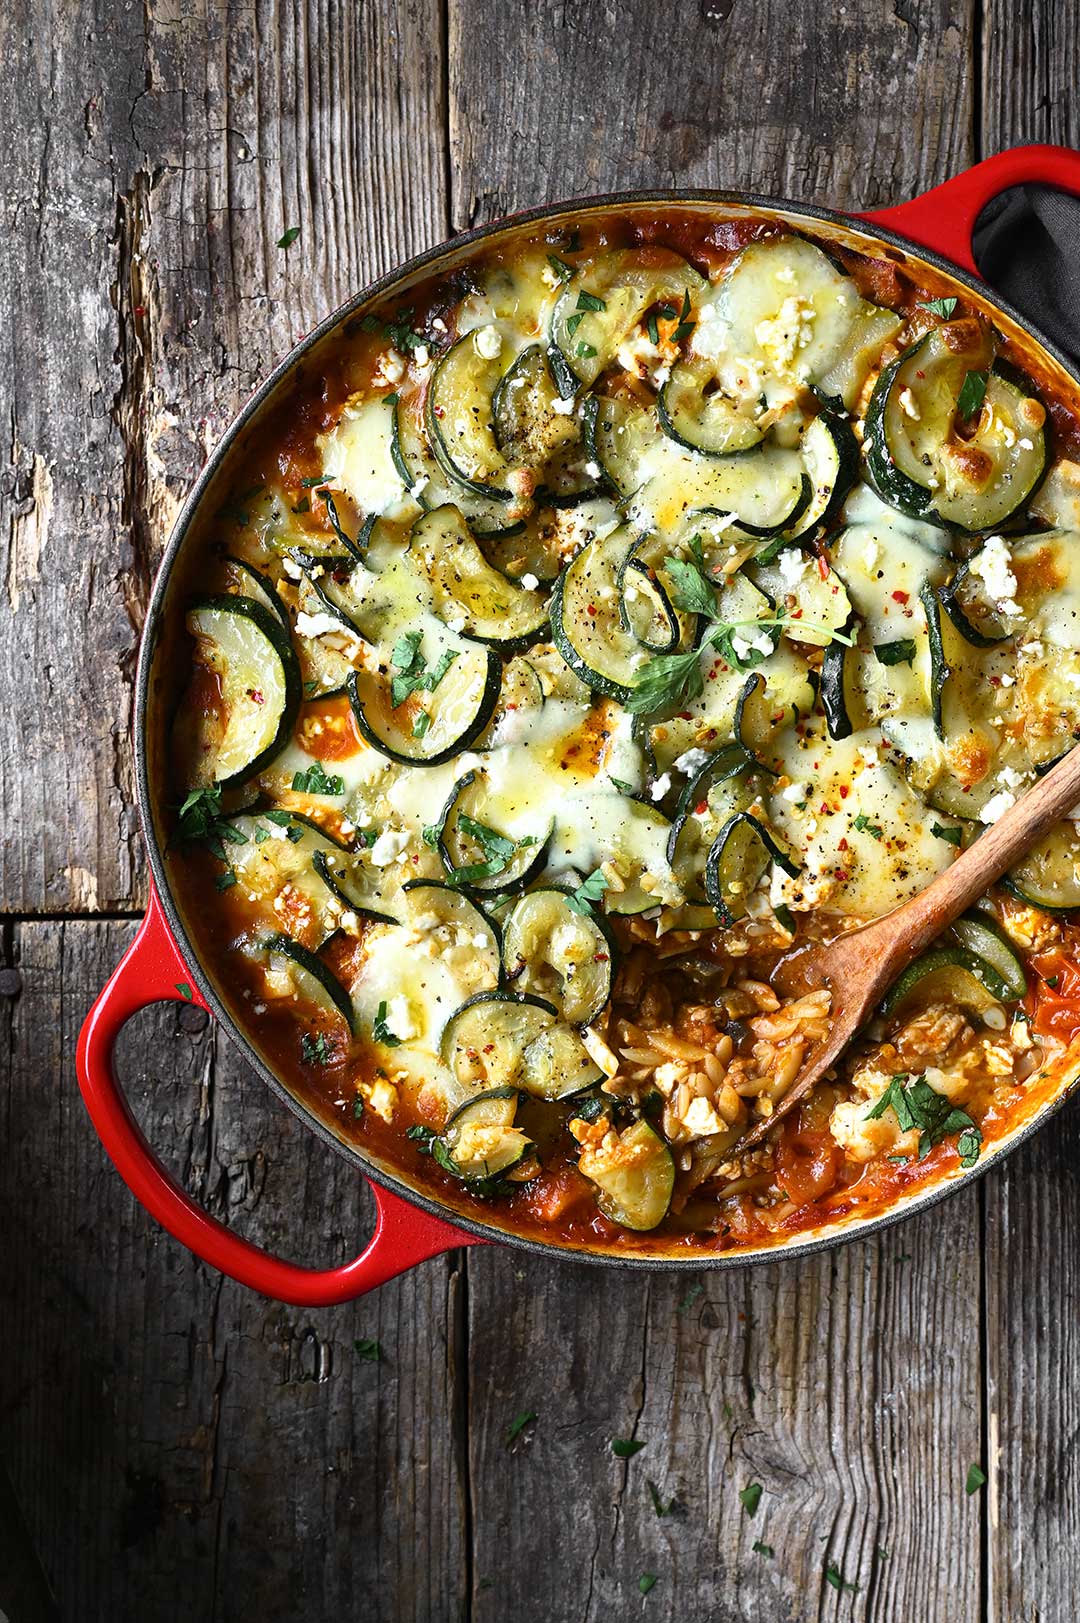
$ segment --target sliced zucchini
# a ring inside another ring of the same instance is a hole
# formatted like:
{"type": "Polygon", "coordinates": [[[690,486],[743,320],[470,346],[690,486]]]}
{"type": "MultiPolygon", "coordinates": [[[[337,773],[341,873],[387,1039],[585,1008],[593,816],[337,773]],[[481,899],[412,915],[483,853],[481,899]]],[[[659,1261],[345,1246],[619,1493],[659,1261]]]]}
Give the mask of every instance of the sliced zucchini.
{"type": "Polygon", "coordinates": [[[874,390],[866,416],[865,433],[870,474],[884,499],[906,513],[972,532],[994,529],[1026,506],[1045,474],[1049,459],[1049,425],[1046,411],[1028,380],[993,358],[990,334],[980,322],[970,319],[934,327],[883,370],[874,390]],[[971,393],[966,381],[972,374],[979,379],[980,403],[967,419],[960,416],[961,397],[971,393]]]}
{"type": "Polygon", "coordinates": [[[844,580],[826,561],[785,546],[774,562],[765,563],[755,560],[745,566],[746,572],[773,601],[785,609],[787,620],[783,630],[790,639],[812,646],[828,647],[852,617],[852,605],[844,580]]]}
{"type": "Polygon", "coordinates": [[[864,701],[864,690],[859,678],[865,654],[857,648],[833,641],[824,651],[820,676],[820,697],[830,738],[841,740],[867,725],[868,718],[864,701]]]}
{"type": "Polygon", "coordinates": [[[759,818],[747,812],[737,812],[719,831],[709,852],[705,870],[706,893],[721,922],[728,925],[747,915],[749,898],[771,863],[775,862],[792,878],[801,871],[791,854],[759,818]]]}
{"type": "Polygon", "coordinates": [[[390,520],[411,519],[415,514],[417,504],[410,494],[411,481],[395,457],[397,394],[366,398],[356,396],[347,401],[334,428],[317,440],[328,485],[341,486],[363,515],[383,515],[390,520]]]}
{"type": "Polygon", "coordinates": [[[459,1083],[471,1086],[513,1086],[538,1097],[553,1100],[569,1096],[597,1083],[603,1075],[570,1027],[560,1022],[555,1007],[536,996],[488,991],[469,999],[448,1021],[441,1038],[441,1057],[459,1083]]]}
{"type": "Polygon", "coordinates": [[[516,990],[532,992],[551,1002],[565,1020],[574,1025],[590,1024],[609,1001],[613,975],[614,945],[601,921],[590,914],[572,910],[565,892],[554,889],[537,889],[519,898],[505,925],[503,941],[503,965],[507,982],[516,990]]]}
{"type": "Polygon", "coordinates": [[[800,451],[812,488],[811,498],[789,532],[789,538],[804,537],[815,531],[827,532],[839,517],[843,504],[861,473],[861,451],[850,420],[832,411],[822,411],[804,430],[800,444],[800,451]]]}
{"type": "Polygon", "coordinates": [[[244,559],[231,555],[225,560],[227,574],[230,578],[230,589],[234,584],[238,593],[253,599],[274,614],[280,621],[287,634],[291,629],[291,621],[288,611],[268,575],[244,559]]]}
{"type": "Polygon", "coordinates": [[[198,641],[198,661],[217,677],[221,704],[186,717],[193,736],[194,770],[200,783],[215,783],[224,788],[246,781],[267,764],[288,741],[301,699],[300,673],[292,646],[279,620],[261,604],[248,597],[229,594],[196,600],[187,611],[187,628],[198,641]]]}
{"type": "Polygon", "coordinates": [[[554,825],[518,840],[513,839],[491,826],[486,779],[475,771],[468,771],[454,785],[439,819],[438,850],[450,880],[454,885],[479,892],[504,895],[523,890],[545,866],[554,825]]]}
{"type": "Polygon", "coordinates": [[[625,504],[628,519],[643,530],[655,530],[667,538],[682,532],[688,513],[705,507],[736,515],[739,530],[762,540],[789,532],[809,506],[814,490],[798,449],[781,446],[768,439],[748,453],[727,458],[709,458],[677,446],[671,439],[661,438],[642,449],[632,472],[620,470],[621,476],[632,492],[625,504]]]}
{"type": "Polygon", "coordinates": [[[939,601],[962,638],[976,648],[989,648],[1007,640],[1021,622],[1019,616],[1003,614],[1000,602],[989,596],[985,581],[978,572],[979,561],[988,552],[985,544],[981,553],[962,563],[948,586],[939,590],[939,601]]]}
{"type": "Polygon", "coordinates": [[[501,494],[494,494],[485,488],[472,488],[449,476],[433,454],[424,435],[401,400],[395,404],[394,460],[419,510],[432,510],[449,502],[460,506],[474,534],[480,537],[517,533],[522,527],[521,520],[510,520],[505,497],[501,494]]]}
{"type": "Polygon", "coordinates": [[[410,534],[409,555],[432,592],[434,612],[463,635],[511,653],[541,639],[547,628],[547,603],[545,593],[516,586],[487,561],[457,507],[447,505],[426,513],[416,521],[410,534]]]}
{"type": "Polygon", "coordinates": [[[305,575],[297,587],[296,612],[293,618],[294,641],[305,699],[329,698],[344,691],[349,675],[355,668],[363,640],[342,604],[349,599],[343,591],[339,596],[331,584],[335,579],[327,570],[320,575],[305,575]]]}
{"type": "Polygon", "coordinates": [[[539,498],[559,503],[575,501],[597,493],[598,479],[586,471],[588,456],[582,441],[580,419],[574,414],[555,409],[562,403],[540,344],[527,345],[503,375],[492,399],[496,442],[508,463],[535,469],[540,487],[539,498]]]}
{"type": "Polygon", "coordinates": [[[768,429],[759,422],[762,414],[756,402],[731,400],[717,387],[712,363],[696,358],[676,363],[657,400],[658,419],[663,432],[682,447],[711,456],[721,456],[742,453],[760,444],[768,429]]]}
{"type": "Polygon", "coordinates": [[[1025,902],[1050,913],[1065,914],[1080,910],[1080,833],[1072,822],[1067,821],[1060,824],[1034,846],[1026,858],[1011,871],[1005,883],[1007,888],[1025,902]]]}
{"type": "Polygon", "coordinates": [[[737,698],[733,726],[736,743],[757,767],[776,777],[776,771],[762,756],[759,751],[776,730],[773,714],[773,706],[768,694],[767,682],[761,671],[757,670],[747,677],[737,698]]]}
{"type": "Polygon", "coordinates": [[[1080,533],[1080,463],[1060,457],[1054,463],[1029,506],[1034,517],[1055,528],[1080,533]]]}
{"type": "Polygon", "coordinates": [[[374,873],[364,862],[359,853],[342,853],[337,850],[320,848],[313,853],[312,864],[315,873],[330,892],[344,907],[362,917],[382,922],[392,922],[394,917],[388,908],[386,875],[382,872],[374,873]]]}
{"type": "Polygon", "coordinates": [[[415,879],[404,886],[394,907],[399,921],[419,937],[432,938],[437,942],[441,953],[461,953],[468,962],[470,979],[478,990],[497,986],[501,969],[501,944],[498,926],[478,906],[459,890],[440,881],[415,879]]]}
{"type": "Polygon", "coordinates": [[[287,935],[280,933],[271,933],[261,938],[258,945],[271,970],[287,973],[295,987],[297,996],[315,1007],[332,1021],[343,1023],[350,1035],[354,1035],[354,1012],[347,992],[335,975],[321,959],[287,935]]]}
{"type": "Polygon", "coordinates": [[[474,494],[510,503],[513,493],[503,485],[511,470],[496,440],[494,420],[494,395],[505,367],[502,359],[484,354],[483,334],[491,329],[485,328],[467,334],[455,342],[437,362],[428,388],[425,423],[430,446],[441,467],[450,478],[474,494]]]}
{"type": "MultiPolygon", "coordinates": [[[[454,649],[455,656],[432,691],[418,690],[394,706],[392,678],[387,671],[352,670],[346,686],[356,724],[364,740],[390,759],[407,766],[434,767],[453,758],[475,740],[488,724],[498,701],[502,669],[494,653],[473,643],[454,649]]],[[[438,663],[429,661],[430,669],[438,671],[438,663]]]]}
{"type": "Polygon", "coordinates": [[[229,861],[244,894],[272,902],[288,886],[299,917],[306,908],[321,941],[338,928],[343,906],[371,917],[388,918],[385,904],[379,905],[378,888],[365,873],[360,858],[310,819],[276,808],[237,815],[229,820],[239,839],[229,845],[229,861]],[[361,883],[346,890],[333,876],[339,872],[343,878],[356,870],[361,883]]]}
{"type": "Polygon", "coordinates": [[[452,1115],[438,1141],[443,1154],[438,1157],[439,1164],[452,1171],[467,1183],[486,1183],[501,1179],[535,1153],[533,1144],[524,1133],[513,1125],[518,1105],[517,1087],[504,1086],[490,1089],[464,1102],[452,1115]]]}
{"type": "Polygon", "coordinates": [[[568,281],[553,308],[550,338],[560,364],[553,368],[561,393],[568,397],[580,385],[591,385],[615,358],[620,345],[651,307],[668,302],[679,312],[687,297],[694,303],[707,285],[703,277],[679,255],[664,247],[646,246],[638,248],[614,249],[599,253],[578,275],[568,281]]]}
{"type": "Polygon", "coordinates": [[[897,979],[881,1004],[881,1011],[887,1018],[904,1013],[917,1001],[925,1006],[935,1003],[966,1009],[978,1015],[1002,1002],[1010,1001],[1009,987],[994,968],[977,954],[958,946],[933,949],[917,958],[897,979]]]}
{"type": "Polygon", "coordinates": [[[656,1228],[668,1212],[674,1187],[674,1163],[669,1147],[644,1119],[639,1119],[617,1134],[617,1145],[584,1156],[585,1164],[581,1169],[598,1188],[597,1204],[603,1215],[611,1221],[634,1231],[648,1231],[656,1228]]]}
{"type": "Polygon", "coordinates": [[[952,933],[962,947],[975,954],[986,964],[996,971],[1004,984],[1011,999],[1021,1000],[1027,993],[1027,978],[1022,961],[1004,934],[984,911],[972,911],[957,919],[952,926],[952,933]]]}
{"type": "Polygon", "coordinates": [[[755,791],[750,775],[752,764],[741,745],[734,743],[720,748],[689,781],[680,795],[670,833],[667,850],[668,861],[690,903],[698,906],[705,902],[704,873],[708,853],[719,831],[739,812],[749,810],[754,801],[755,791]]]}

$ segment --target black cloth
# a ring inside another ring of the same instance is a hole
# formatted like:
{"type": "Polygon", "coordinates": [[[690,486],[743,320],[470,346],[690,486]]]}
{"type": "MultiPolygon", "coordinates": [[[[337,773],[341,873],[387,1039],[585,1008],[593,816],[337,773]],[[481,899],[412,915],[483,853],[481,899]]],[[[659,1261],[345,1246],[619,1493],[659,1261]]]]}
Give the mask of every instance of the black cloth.
{"type": "Polygon", "coordinates": [[[1080,366],[1080,198],[1044,185],[1030,184],[1008,189],[990,202],[980,215],[973,233],[973,255],[985,280],[1080,366]]]}

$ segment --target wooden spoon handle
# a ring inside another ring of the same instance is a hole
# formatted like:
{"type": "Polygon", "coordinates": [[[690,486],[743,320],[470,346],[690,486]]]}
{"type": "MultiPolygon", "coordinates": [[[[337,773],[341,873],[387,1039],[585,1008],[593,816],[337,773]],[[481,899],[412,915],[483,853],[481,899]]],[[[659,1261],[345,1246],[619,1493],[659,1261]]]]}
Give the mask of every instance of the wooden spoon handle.
{"type": "Polygon", "coordinates": [[[944,871],[927,888],[893,916],[898,926],[903,913],[902,942],[896,948],[912,953],[921,950],[1062,819],[1080,800],[1080,747],[1075,746],[1046,775],[1032,787],[944,871]]]}

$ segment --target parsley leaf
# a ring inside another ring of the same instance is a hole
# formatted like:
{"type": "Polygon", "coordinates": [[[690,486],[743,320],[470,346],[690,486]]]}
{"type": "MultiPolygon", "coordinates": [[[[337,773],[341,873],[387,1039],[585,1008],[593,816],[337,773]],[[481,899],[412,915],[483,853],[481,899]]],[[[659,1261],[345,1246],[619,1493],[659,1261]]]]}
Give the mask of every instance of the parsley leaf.
{"type": "Polygon", "coordinates": [[[414,719],[412,730],[412,736],[416,738],[423,738],[431,725],[431,717],[429,713],[421,709],[414,719]]]}
{"type": "Polygon", "coordinates": [[[976,1164],[979,1157],[982,1141],[981,1129],[974,1125],[962,1129],[957,1141],[957,1150],[961,1166],[966,1169],[976,1164]]]}
{"type": "Polygon", "coordinates": [[[651,659],[638,675],[624,703],[624,707],[633,714],[647,714],[666,708],[681,709],[695,699],[704,691],[699,648],[693,648],[680,653],[659,655],[651,659]]]}
{"type": "Polygon", "coordinates": [[[391,679],[391,705],[396,709],[416,691],[432,692],[437,688],[458,655],[458,650],[445,649],[430,671],[420,650],[422,631],[404,633],[391,652],[391,664],[397,672],[391,679]]]}
{"type": "Polygon", "coordinates": [[[946,320],[953,314],[957,304],[957,297],[945,297],[926,301],[920,301],[918,307],[926,310],[946,320]]]}
{"type": "Polygon", "coordinates": [[[583,290],[579,293],[575,310],[583,312],[594,312],[605,311],[607,307],[604,299],[583,290]]]}
{"type": "Polygon", "coordinates": [[[931,832],[935,836],[957,847],[962,844],[962,830],[959,826],[953,827],[946,827],[935,822],[932,826],[931,832]]]}
{"type": "Polygon", "coordinates": [[[911,1079],[902,1074],[892,1078],[888,1086],[877,1102],[866,1114],[866,1119],[879,1119],[890,1107],[902,1131],[919,1130],[918,1159],[923,1161],[935,1146],[954,1133],[963,1135],[963,1150],[958,1147],[964,1167],[972,1165],[977,1161],[982,1135],[973,1120],[963,1111],[952,1107],[949,1100],[929,1086],[924,1075],[911,1079]]]}
{"type": "Polygon", "coordinates": [[[549,265],[559,279],[564,282],[573,278],[576,269],[554,254],[548,254],[547,259],[549,265]]]}
{"type": "Polygon", "coordinates": [[[702,614],[710,618],[716,618],[716,594],[715,589],[697,563],[672,557],[665,560],[664,567],[673,584],[672,598],[676,607],[690,613],[702,614]]]}
{"type": "Polygon", "coordinates": [[[830,1562],[826,1565],[825,1574],[826,1581],[838,1592],[858,1593],[859,1585],[852,1582],[845,1581],[840,1571],[834,1563],[830,1562]]]}
{"type": "Polygon", "coordinates": [[[188,1002],[193,1002],[193,992],[189,983],[185,982],[175,983],[175,989],[180,993],[182,998],[188,1002]]]}
{"type": "Polygon", "coordinates": [[[453,885],[469,884],[481,879],[495,877],[503,873],[518,850],[537,843],[533,835],[516,842],[465,813],[461,813],[457,821],[458,829],[481,847],[485,860],[453,869],[447,874],[448,882],[453,885]]]}
{"type": "Polygon", "coordinates": [[[575,348],[575,356],[587,359],[596,357],[597,352],[596,348],[584,341],[579,341],[575,348]]]}
{"type": "Polygon", "coordinates": [[[360,1360],[368,1362],[381,1362],[383,1355],[380,1341],[373,1338],[354,1339],[354,1351],[360,1360]]]}
{"type": "Polygon", "coordinates": [[[609,780],[615,787],[621,793],[628,796],[634,796],[636,792],[634,786],[623,780],[609,774],[609,780]]]}
{"type": "Polygon", "coordinates": [[[859,813],[853,821],[853,826],[857,831],[869,833],[874,838],[879,841],[883,839],[884,833],[882,826],[871,821],[866,813],[859,813]]]}
{"type": "Polygon", "coordinates": [[[611,1451],[617,1458],[628,1459],[632,1457],[646,1446],[645,1442],[641,1440],[616,1438],[611,1440],[611,1451]]]}
{"type": "Polygon", "coordinates": [[[302,1062],[307,1065],[326,1065],[331,1058],[325,1035],[321,1032],[314,1036],[304,1032],[301,1038],[301,1054],[302,1062]]]}
{"type": "Polygon", "coordinates": [[[279,248],[286,249],[296,241],[300,234],[300,227],[293,226],[286,229],[283,234],[278,240],[277,245],[279,248]]]}
{"type": "Polygon", "coordinates": [[[916,644],[914,639],[902,638],[873,646],[877,661],[884,666],[894,666],[898,664],[912,664],[916,653],[916,644]]]}
{"type": "Polygon", "coordinates": [[[535,1412],[522,1412],[515,1417],[507,1429],[507,1445],[512,1445],[525,1427],[536,1421],[538,1417],[535,1412]]]}
{"type": "Polygon", "coordinates": [[[647,1484],[655,1514],[659,1517],[664,1517],[671,1513],[675,1503],[674,1499],[670,1500],[665,1506],[657,1486],[649,1479],[647,1484]]]}
{"type": "Polygon", "coordinates": [[[685,1314],[696,1299],[704,1293],[705,1286],[699,1281],[693,1284],[687,1291],[676,1310],[679,1315],[685,1314]]]}
{"type": "Polygon", "coordinates": [[[639,1591],[643,1596],[649,1593],[658,1581],[658,1575],[647,1572],[641,1575],[638,1582],[639,1591]]]}
{"type": "MultiPolygon", "coordinates": [[[[180,842],[205,844],[222,862],[227,862],[225,844],[247,844],[247,836],[222,814],[222,791],[219,785],[190,791],[179,808],[177,838],[180,842]]],[[[223,875],[218,880],[218,889],[225,889],[236,880],[223,875]]]]}
{"type": "Polygon", "coordinates": [[[987,1482],[987,1475],[979,1464],[973,1463],[968,1470],[965,1485],[965,1491],[970,1496],[980,1489],[987,1482]]]}
{"type": "Polygon", "coordinates": [[[653,346],[659,346],[659,335],[656,316],[655,312],[650,312],[647,318],[646,327],[649,340],[653,346]]]}
{"type": "Polygon", "coordinates": [[[363,1097],[358,1091],[354,1096],[353,1107],[353,1116],[354,1120],[362,1120],[365,1108],[363,1097]]]}
{"type": "Polygon", "coordinates": [[[316,760],[307,769],[296,772],[293,777],[292,790],[326,796],[342,796],[345,791],[344,779],[339,775],[327,775],[320,762],[316,760]]]}
{"type": "Polygon", "coordinates": [[[750,1517],[754,1516],[758,1508],[763,1491],[762,1484],[753,1482],[740,1491],[738,1496],[746,1514],[750,1517]]]}
{"type": "Polygon", "coordinates": [[[375,1018],[372,1025],[372,1035],[374,1040],[390,1047],[400,1046],[402,1039],[395,1034],[387,1025],[387,1015],[388,1005],[386,1000],[382,1000],[379,1004],[375,1018]]]}
{"type": "Polygon", "coordinates": [[[599,868],[589,875],[573,894],[566,897],[567,906],[580,915],[589,916],[592,911],[592,904],[600,899],[604,891],[609,888],[607,880],[599,868]]]}
{"type": "Polygon", "coordinates": [[[688,288],[684,292],[684,299],[680,315],[679,322],[672,335],[674,342],[678,343],[692,332],[696,324],[688,319],[691,311],[691,298],[688,288]]]}
{"type": "Polygon", "coordinates": [[[774,1550],[772,1546],[760,1540],[755,1540],[752,1546],[753,1551],[767,1558],[772,1558],[774,1555],[774,1550]]]}
{"type": "Polygon", "coordinates": [[[984,371],[967,371],[956,405],[958,414],[962,419],[969,419],[981,410],[985,396],[989,375],[984,371]]]}

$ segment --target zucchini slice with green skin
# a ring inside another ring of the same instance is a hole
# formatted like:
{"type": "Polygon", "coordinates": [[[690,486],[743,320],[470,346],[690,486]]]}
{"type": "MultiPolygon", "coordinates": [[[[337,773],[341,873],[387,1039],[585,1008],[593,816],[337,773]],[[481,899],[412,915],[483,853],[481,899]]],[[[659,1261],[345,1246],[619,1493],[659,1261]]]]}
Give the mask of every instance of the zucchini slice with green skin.
{"type": "Polygon", "coordinates": [[[1050,456],[1048,415],[1029,381],[993,356],[990,334],[980,323],[970,320],[935,328],[911,345],[878,379],[866,414],[865,439],[870,473],[883,499],[906,513],[971,533],[994,529],[1025,508],[1046,473],[1050,456]],[[959,416],[959,403],[966,379],[975,373],[986,389],[977,414],[966,421],[959,416]]]}
{"type": "Polygon", "coordinates": [[[737,699],[734,720],[735,741],[756,767],[774,777],[778,775],[777,769],[764,760],[760,752],[775,731],[776,724],[773,718],[774,705],[770,698],[766,679],[761,671],[754,671],[746,680],[737,699]]]}
{"type": "Polygon", "coordinates": [[[275,808],[238,814],[228,820],[244,842],[229,845],[228,859],[245,894],[273,900],[286,885],[305,900],[325,939],[338,927],[343,907],[376,919],[389,918],[374,880],[364,871],[359,857],[309,818],[275,808]]]}
{"type": "Polygon", "coordinates": [[[418,935],[435,934],[439,943],[468,949],[474,962],[477,980],[488,980],[493,989],[500,980],[502,944],[498,925],[467,896],[458,889],[438,880],[415,880],[406,883],[396,904],[398,921],[418,935]]]}
{"type": "Polygon", "coordinates": [[[952,926],[952,933],[961,946],[976,955],[997,972],[1006,987],[1010,999],[1021,1000],[1027,994],[1027,978],[1022,961],[1004,934],[985,912],[972,911],[957,919],[952,926]]]}
{"type": "Polygon", "coordinates": [[[432,453],[427,440],[399,399],[395,405],[393,453],[395,463],[419,511],[429,511],[451,502],[460,506],[474,534],[479,537],[509,535],[519,532],[523,523],[509,520],[505,498],[486,490],[473,490],[448,475],[432,453]]]}
{"type": "Polygon", "coordinates": [[[508,1086],[489,1089],[464,1103],[453,1112],[437,1142],[443,1153],[436,1157],[438,1163],[468,1184],[485,1184],[503,1178],[534,1153],[534,1146],[525,1134],[513,1126],[518,1104],[518,1089],[508,1086]]]}
{"type": "Polygon", "coordinates": [[[1026,903],[1051,914],[1068,914],[1080,910],[1080,837],[1074,824],[1067,821],[1060,824],[1034,846],[1024,860],[1011,871],[1004,883],[1008,890],[1026,903]]]}
{"type": "Polygon", "coordinates": [[[596,1084],[604,1074],[591,1059],[574,1030],[560,1020],[553,1005],[533,995],[486,991],[468,1000],[448,1021],[440,1041],[441,1057],[455,1078],[466,1085],[512,1086],[540,1098],[552,1100],[568,1097],[596,1084]]]}
{"type": "Polygon", "coordinates": [[[586,472],[587,454],[576,414],[555,409],[563,403],[539,343],[524,348],[501,378],[493,398],[493,415],[496,443],[508,463],[534,469],[539,479],[538,499],[564,505],[598,493],[599,479],[586,472]]]}
{"type": "Polygon", "coordinates": [[[484,894],[509,895],[524,889],[546,865],[548,848],[554,831],[554,824],[525,840],[514,840],[490,825],[486,809],[487,789],[485,780],[475,771],[468,771],[454,785],[438,821],[437,849],[450,881],[454,886],[484,894]]]}
{"type": "Polygon", "coordinates": [[[812,489],[810,500],[789,532],[790,539],[807,536],[816,531],[827,532],[838,518],[846,499],[859,477],[861,469],[861,451],[850,420],[835,412],[824,410],[804,429],[800,449],[812,489]]]}
{"type": "Polygon", "coordinates": [[[667,846],[668,862],[678,878],[689,903],[699,905],[706,902],[703,886],[704,870],[708,852],[720,830],[739,812],[748,810],[754,801],[754,790],[750,778],[753,763],[740,744],[734,743],[723,747],[699,770],[683,789],[679,799],[667,846]]]}
{"type": "Polygon", "coordinates": [[[950,583],[939,591],[940,603],[962,637],[975,648],[989,648],[1006,641],[1023,623],[1022,615],[1004,617],[994,599],[989,596],[984,582],[975,566],[982,554],[978,553],[961,563],[950,583]]]}
{"type": "Polygon", "coordinates": [[[488,562],[457,508],[448,505],[423,515],[410,530],[409,555],[432,591],[434,612],[463,635],[508,653],[523,649],[546,635],[548,617],[545,593],[516,586],[488,562]]]}
{"type": "Polygon", "coordinates": [[[586,400],[582,409],[582,437],[590,462],[600,468],[603,482],[618,501],[628,500],[637,488],[639,467],[643,454],[658,441],[659,428],[656,416],[636,402],[622,397],[591,397],[586,400]]]}
{"type": "Polygon", "coordinates": [[[666,302],[680,311],[687,295],[695,302],[708,285],[703,277],[681,256],[664,247],[648,246],[637,248],[613,249],[598,254],[579,274],[567,281],[552,311],[550,341],[560,360],[552,369],[561,392],[567,397],[580,385],[590,386],[614,360],[621,344],[651,307],[666,302]]]}
{"type": "Polygon", "coordinates": [[[506,980],[517,990],[531,992],[551,1002],[571,1025],[590,1024],[607,1004],[611,993],[615,945],[601,920],[589,913],[579,913],[570,907],[565,891],[538,888],[519,898],[506,922],[503,939],[503,964],[506,980]]]}
{"type": "Polygon", "coordinates": [[[410,493],[411,481],[401,467],[395,454],[397,394],[347,400],[335,427],[318,441],[328,486],[341,487],[361,512],[368,515],[380,515],[394,521],[407,521],[415,515],[416,504],[410,493]]]}
{"type": "MultiPolygon", "coordinates": [[[[869,717],[859,676],[862,662],[866,657],[865,651],[834,640],[824,650],[821,669],[819,695],[830,737],[840,741],[869,724],[869,717]]],[[[843,628],[850,635],[855,621],[850,618],[843,628]]]]}
{"type": "Polygon", "coordinates": [[[597,1204],[603,1215],[611,1221],[631,1230],[645,1232],[656,1228],[669,1211],[674,1185],[674,1161],[669,1147],[644,1119],[638,1119],[618,1134],[618,1146],[611,1151],[602,1150],[586,1157],[586,1166],[580,1169],[598,1188],[597,1204]]]}
{"type": "Polygon", "coordinates": [[[799,865],[758,818],[747,812],[738,812],[721,828],[709,852],[705,870],[706,894],[722,923],[730,924],[745,916],[748,910],[748,899],[771,863],[776,862],[790,877],[796,877],[800,871],[799,865]]]}
{"type": "MultiPolygon", "coordinates": [[[[592,690],[625,703],[648,656],[637,637],[623,625],[620,585],[634,545],[634,532],[626,525],[587,543],[563,570],[552,596],[550,608],[552,639],[566,663],[592,690]]],[[[687,632],[681,640],[689,641],[687,632]]]]}
{"type": "Polygon", "coordinates": [[[357,854],[340,854],[336,851],[320,849],[313,852],[312,863],[314,871],[329,891],[345,908],[361,917],[378,922],[396,922],[393,914],[387,909],[385,876],[372,874],[357,854]]]}
{"type": "Polygon", "coordinates": [[[640,558],[631,555],[625,559],[618,578],[620,617],[623,627],[643,649],[652,654],[666,654],[675,651],[684,633],[684,627],[657,573],[640,558]]]}
{"type": "Polygon", "coordinates": [[[445,474],[475,495],[509,503],[513,494],[503,483],[511,472],[495,436],[493,399],[505,366],[501,358],[484,355],[479,340],[481,332],[469,332],[457,341],[437,360],[428,389],[425,422],[430,447],[445,474]]]}
{"type": "Polygon", "coordinates": [[[200,780],[226,788],[242,783],[259,772],[289,740],[301,699],[301,674],[291,642],[279,620],[261,604],[248,597],[228,594],[194,600],[187,613],[187,629],[198,638],[200,660],[218,677],[225,725],[220,730],[211,717],[199,725],[197,744],[200,758],[197,764],[200,780]]]}
{"type": "Polygon", "coordinates": [[[397,764],[431,768],[452,759],[476,740],[487,725],[498,701],[502,670],[495,653],[474,643],[462,646],[434,690],[415,693],[394,707],[390,677],[379,672],[353,670],[346,683],[355,722],[364,740],[397,764]],[[426,727],[421,727],[420,715],[429,717],[426,727]]]}
{"type": "Polygon", "coordinates": [[[939,1002],[967,1009],[976,1014],[981,1014],[991,1007],[1012,1000],[1008,985],[993,967],[977,954],[961,946],[933,949],[915,959],[894,983],[881,1005],[882,1014],[889,1017],[899,1014],[916,999],[924,1003],[939,1002]]]}
{"type": "Polygon", "coordinates": [[[347,992],[335,975],[321,959],[287,935],[280,933],[270,933],[260,939],[259,946],[268,959],[271,968],[287,968],[299,995],[333,1020],[342,1022],[350,1035],[355,1035],[355,1018],[353,1008],[347,992]]]}
{"type": "Polygon", "coordinates": [[[291,621],[288,611],[269,577],[249,562],[237,556],[229,555],[226,560],[227,569],[233,573],[240,594],[251,598],[272,612],[280,621],[287,634],[291,632],[291,621]]]}
{"type": "Polygon", "coordinates": [[[666,435],[680,445],[708,456],[723,456],[744,453],[760,444],[768,429],[760,426],[754,411],[744,402],[736,402],[711,386],[716,382],[711,363],[694,358],[675,364],[657,399],[657,413],[660,425],[666,435]]]}

